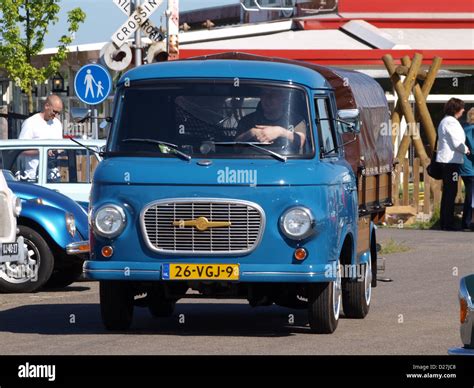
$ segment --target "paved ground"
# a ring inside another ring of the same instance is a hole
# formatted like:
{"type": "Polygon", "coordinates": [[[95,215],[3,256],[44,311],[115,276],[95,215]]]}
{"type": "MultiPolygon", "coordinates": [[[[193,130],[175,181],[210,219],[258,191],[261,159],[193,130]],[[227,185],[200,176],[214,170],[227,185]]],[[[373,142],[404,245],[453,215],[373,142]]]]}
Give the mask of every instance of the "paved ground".
{"type": "Polygon", "coordinates": [[[306,316],[304,312],[276,307],[263,307],[252,309],[242,301],[181,300],[173,317],[159,320],[152,318],[146,309],[136,308],[133,331],[118,334],[106,332],[101,325],[98,301],[98,284],[93,282],[79,282],[61,291],[30,294],[0,295],[0,355],[23,354],[132,354],[136,355],[157,354],[195,354],[199,355],[232,354],[244,355],[261,354],[432,354],[446,355],[448,347],[460,345],[457,291],[460,276],[474,272],[474,233],[379,229],[378,242],[391,238],[409,247],[409,252],[386,255],[387,261],[385,276],[391,278],[393,282],[380,282],[373,294],[373,302],[369,315],[363,320],[341,319],[336,332],[331,335],[315,335],[308,332],[306,316]],[[289,314],[294,314],[294,324],[289,323],[289,314]]]}

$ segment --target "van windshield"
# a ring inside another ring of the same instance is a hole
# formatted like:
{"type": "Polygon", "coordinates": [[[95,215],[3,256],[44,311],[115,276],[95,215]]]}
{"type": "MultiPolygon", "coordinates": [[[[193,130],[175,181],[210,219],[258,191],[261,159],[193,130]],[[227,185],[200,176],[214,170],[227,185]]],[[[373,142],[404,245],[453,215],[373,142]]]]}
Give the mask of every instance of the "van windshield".
{"type": "Polygon", "coordinates": [[[118,110],[107,152],[113,153],[142,154],[160,157],[169,157],[175,154],[174,149],[192,157],[259,158],[272,158],[272,152],[286,157],[297,157],[308,158],[314,156],[314,147],[309,122],[307,97],[305,91],[299,88],[269,84],[265,85],[240,82],[236,80],[228,83],[212,81],[205,82],[191,81],[145,84],[123,88],[119,95],[118,110]],[[169,147],[162,143],[170,143],[169,147]]]}

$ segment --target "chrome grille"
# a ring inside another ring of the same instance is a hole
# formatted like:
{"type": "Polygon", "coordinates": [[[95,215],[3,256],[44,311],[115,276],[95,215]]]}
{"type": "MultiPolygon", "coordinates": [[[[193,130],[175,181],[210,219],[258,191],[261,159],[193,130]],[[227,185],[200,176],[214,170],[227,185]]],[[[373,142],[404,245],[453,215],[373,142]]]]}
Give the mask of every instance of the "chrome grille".
{"type": "Polygon", "coordinates": [[[142,224],[146,239],[150,248],[156,251],[166,253],[204,253],[208,254],[239,253],[247,253],[257,246],[264,228],[264,214],[262,209],[256,204],[244,201],[211,199],[191,200],[173,200],[157,201],[147,206],[142,215],[142,224]],[[174,221],[183,221],[194,220],[200,217],[205,217],[210,222],[229,221],[232,226],[211,228],[200,232],[197,228],[190,226],[181,227],[172,225],[174,221]]]}

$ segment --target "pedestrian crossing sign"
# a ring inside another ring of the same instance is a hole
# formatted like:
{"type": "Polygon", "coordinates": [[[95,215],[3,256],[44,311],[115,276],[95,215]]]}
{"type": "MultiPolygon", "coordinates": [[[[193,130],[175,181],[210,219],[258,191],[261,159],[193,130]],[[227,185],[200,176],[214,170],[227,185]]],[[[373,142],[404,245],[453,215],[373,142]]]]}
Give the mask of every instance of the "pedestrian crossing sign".
{"type": "Polygon", "coordinates": [[[89,64],[80,68],[74,80],[74,85],[76,96],[83,102],[90,105],[94,105],[99,104],[105,100],[111,92],[112,86],[112,81],[109,73],[103,66],[96,64],[89,64]]]}

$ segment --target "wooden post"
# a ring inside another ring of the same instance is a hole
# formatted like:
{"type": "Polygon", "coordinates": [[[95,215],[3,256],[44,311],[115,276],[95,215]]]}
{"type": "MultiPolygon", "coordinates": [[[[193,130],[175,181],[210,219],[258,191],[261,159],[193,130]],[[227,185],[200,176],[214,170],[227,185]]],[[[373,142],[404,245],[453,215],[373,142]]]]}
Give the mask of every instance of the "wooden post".
{"type": "MultiPolygon", "coordinates": [[[[398,74],[394,71],[393,58],[387,53],[383,58],[384,63],[390,75],[391,79],[399,98],[403,113],[407,120],[408,126],[408,131],[412,133],[416,132],[416,121],[412,110],[408,100],[408,96],[398,74]]],[[[413,140],[417,154],[420,158],[422,164],[425,168],[430,162],[430,161],[427,155],[422,142],[420,138],[413,137],[413,140]]],[[[403,159],[408,149],[409,141],[404,148],[401,143],[399,148],[397,158],[403,159]]]]}
{"type": "MultiPolygon", "coordinates": [[[[422,55],[417,53],[416,53],[414,57],[413,64],[408,71],[406,75],[406,78],[403,83],[407,96],[409,96],[413,86],[416,81],[416,77],[421,65],[422,61],[422,55]]],[[[402,102],[399,99],[392,113],[391,121],[392,123],[392,132],[393,134],[393,128],[400,132],[400,127],[401,119],[403,116],[402,102]]],[[[389,57],[385,63],[390,75],[396,73],[398,68],[394,66],[393,59],[388,53],[387,57],[389,57]]],[[[404,147],[408,148],[410,141],[410,137],[408,131],[404,135],[402,142],[405,141],[404,147]]],[[[392,139],[394,144],[396,138],[394,135],[392,139]]],[[[403,158],[405,155],[400,156],[403,158]]]]}
{"type": "Polygon", "coordinates": [[[403,161],[403,181],[402,204],[405,206],[409,205],[409,161],[406,157],[403,161]]]}
{"type": "Polygon", "coordinates": [[[420,162],[419,158],[415,158],[414,161],[413,167],[414,185],[413,198],[414,196],[414,206],[416,210],[417,214],[419,210],[419,193],[420,173],[420,162]]]}
{"type": "Polygon", "coordinates": [[[397,163],[394,168],[394,175],[392,191],[392,201],[394,205],[394,206],[398,206],[400,203],[399,197],[400,177],[400,165],[401,164],[397,163]]]}
{"type": "Polygon", "coordinates": [[[462,193],[462,189],[463,185],[462,179],[459,175],[457,185],[458,186],[457,190],[457,194],[455,199],[455,203],[464,203],[464,197],[462,193]]]}
{"type": "MultiPolygon", "coordinates": [[[[433,210],[440,207],[441,200],[442,190],[438,189],[437,191],[434,186],[433,189],[433,210]]],[[[442,185],[441,186],[442,188],[442,185]]]]}
{"type": "MultiPolygon", "coordinates": [[[[413,87],[413,92],[415,99],[417,110],[418,115],[423,126],[432,151],[434,149],[434,145],[436,138],[436,130],[432,120],[426,103],[426,99],[429,94],[430,89],[425,89],[426,95],[422,90],[418,83],[415,83],[413,87]]],[[[432,86],[438,70],[436,67],[435,67],[433,71],[430,68],[430,72],[426,75],[425,82],[430,82],[432,86]]],[[[402,58],[402,62],[405,67],[410,66],[410,59],[407,57],[402,58]]]]}
{"type": "Polygon", "coordinates": [[[424,190],[423,209],[423,213],[425,214],[429,214],[431,213],[430,204],[430,183],[431,179],[429,175],[427,173],[426,168],[423,168],[424,184],[424,190]]]}
{"type": "Polygon", "coordinates": [[[434,57],[433,61],[425,79],[422,88],[422,92],[425,99],[427,98],[435,81],[437,72],[438,72],[441,67],[442,62],[442,58],[440,57],[434,57]]]}

